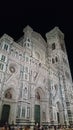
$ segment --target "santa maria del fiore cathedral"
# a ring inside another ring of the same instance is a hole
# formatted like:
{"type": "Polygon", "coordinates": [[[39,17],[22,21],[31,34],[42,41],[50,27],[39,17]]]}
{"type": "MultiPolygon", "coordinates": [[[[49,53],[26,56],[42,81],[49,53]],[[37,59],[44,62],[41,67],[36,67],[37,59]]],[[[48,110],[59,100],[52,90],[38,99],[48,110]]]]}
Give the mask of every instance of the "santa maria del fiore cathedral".
{"type": "Polygon", "coordinates": [[[23,36],[16,41],[11,37],[9,35],[5,34],[0,38],[0,122],[6,122],[11,123],[13,120],[15,124],[35,125],[33,124],[36,122],[40,124],[42,124],[41,123],[45,125],[54,124],[68,125],[73,123],[73,87],[72,78],[69,65],[66,48],[65,45],[64,35],[58,27],[54,28],[45,35],[45,39],[38,33],[33,30],[30,26],[26,26],[23,30],[23,36]]]}

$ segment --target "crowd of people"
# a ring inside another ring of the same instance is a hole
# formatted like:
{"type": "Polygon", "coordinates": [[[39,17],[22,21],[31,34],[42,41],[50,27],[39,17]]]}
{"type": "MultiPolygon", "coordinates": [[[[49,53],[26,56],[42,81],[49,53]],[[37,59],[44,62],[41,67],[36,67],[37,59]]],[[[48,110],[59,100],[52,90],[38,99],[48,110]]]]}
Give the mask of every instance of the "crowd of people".
{"type": "MultiPolygon", "coordinates": [[[[40,125],[37,123],[33,126],[33,130],[73,130],[73,125],[68,126],[64,126],[58,125],[60,126],[55,125],[51,125],[47,126],[40,125]]],[[[21,125],[23,126],[18,125],[14,125],[14,124],[13,122],[10,126],[7,122],[2,126],[0,126],[0,130],[31,130],[31,126],[25,126],[21,125]]]]}

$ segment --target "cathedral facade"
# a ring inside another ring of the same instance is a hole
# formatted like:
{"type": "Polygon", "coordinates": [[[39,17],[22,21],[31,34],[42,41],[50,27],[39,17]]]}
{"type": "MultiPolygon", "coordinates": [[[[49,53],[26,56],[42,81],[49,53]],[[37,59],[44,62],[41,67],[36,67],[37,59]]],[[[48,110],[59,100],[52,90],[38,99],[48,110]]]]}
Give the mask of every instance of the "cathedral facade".
{"type": "Polygon", "coordinates": [[[73,87],[71,74],[67,55],[66,48],[65,49],[64,35],[60,30],[58,27],[56,27],[46,34],[46,40],[44,40],[40,34],[34,31],[33,30],[30,26],[26,26],[23,30],[24,34],[16,43],[11,37],[6,34],[3,35],[0,39],[0,122],[7,122],[11,123],[13,120],[15,124],[25,124],[33,125],[35,122],[49,125],[50,124],[54,124],[69,125],[69,124],[73,123],[73,87]]]}

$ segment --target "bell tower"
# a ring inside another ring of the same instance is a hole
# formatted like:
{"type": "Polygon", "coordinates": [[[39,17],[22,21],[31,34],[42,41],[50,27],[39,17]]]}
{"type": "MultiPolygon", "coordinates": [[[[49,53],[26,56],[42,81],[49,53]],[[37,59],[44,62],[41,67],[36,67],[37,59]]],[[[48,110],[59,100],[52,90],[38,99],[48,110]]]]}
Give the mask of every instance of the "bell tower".
{"type": "MultiPolygon", "coordinates": [[[[52,106],[56,104],[54,103],[60,102],[58,103],[62,105],[61,106],[62,112],[60,112],[62,116],[63,117],[59,116],[63,119],[60,119],[60,123],[64,123],[65,125],[67,124],[71,124],[73,122],[72,119],[72,104],[70,103],[71,99],[72,91],[72,82],[70,69],[67,55],[65,44],[64,38],[64,34],[62,33],[58,27],[55,27],[55,28],[51,30],[51,31],[46,34],[47,41],[48,45],[47,51],[48,61],[50,67],[51,75],[52,73],[51,78],[51,94],[55,96],[52,96],[52,106]],[[57,94],[59,97],[58,101],[57,99],[57,94]],[[53,91],[54,90],[56,91],[53,91]]],[[[52,109],[55,114],[55,111],[53,107],[52,108],[52,109]]],[[[54,120],[54,115],[53,118],[52,120],[54,120]]]]}

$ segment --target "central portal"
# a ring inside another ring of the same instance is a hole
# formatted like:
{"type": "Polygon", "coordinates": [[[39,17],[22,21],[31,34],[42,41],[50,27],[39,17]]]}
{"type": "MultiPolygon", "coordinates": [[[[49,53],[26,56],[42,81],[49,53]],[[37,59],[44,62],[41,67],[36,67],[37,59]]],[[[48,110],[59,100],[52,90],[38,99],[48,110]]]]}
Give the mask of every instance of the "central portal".
{"type": "Polygon", "coordinates": [[[34,114],[35,123],[41,124],[40,123],[40,105],[35,105],[35,109],[34,114]]]}

